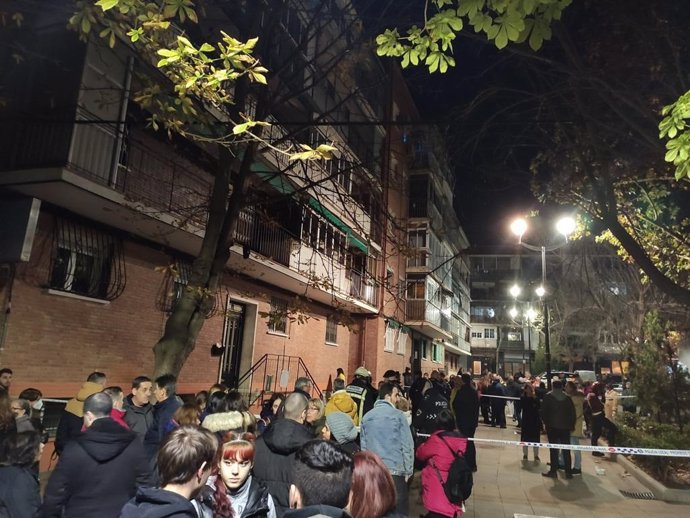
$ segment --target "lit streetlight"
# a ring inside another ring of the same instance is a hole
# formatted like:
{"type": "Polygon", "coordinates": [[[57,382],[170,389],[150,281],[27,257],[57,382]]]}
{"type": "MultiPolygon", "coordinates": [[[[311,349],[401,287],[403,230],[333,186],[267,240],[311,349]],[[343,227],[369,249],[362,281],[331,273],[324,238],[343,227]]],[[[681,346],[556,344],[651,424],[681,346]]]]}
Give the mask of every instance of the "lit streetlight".
{"type": "Polygon", "coordinates": [[[542,286],[538,286],[535,290],[536,295],[541,298],[543,298],[545,294],[545,288],[542,286]]]}
{"type": "Polygon", "coordinates": [[[515,299],[517,299],[522,291],[519,285],[515,284],[510,288],[509,292],[511,296],[515,299]]]}

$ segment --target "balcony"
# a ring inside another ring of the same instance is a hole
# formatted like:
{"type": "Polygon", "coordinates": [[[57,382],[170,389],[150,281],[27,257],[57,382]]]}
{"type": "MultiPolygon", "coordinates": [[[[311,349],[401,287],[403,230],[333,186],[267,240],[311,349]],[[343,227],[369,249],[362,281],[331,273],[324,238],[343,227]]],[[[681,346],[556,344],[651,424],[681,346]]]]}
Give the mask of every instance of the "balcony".
{"type": "Polygon", "coordinates": [[[451,340],[452,336],[450,327],[450,318],[443,314],[442,310],[429,301],[423,300],[408,299],[406,303],[406,325],[432,338],[437,339],[451,340]]]}
{"type": "MultiPolygon", "coordinates": [[[[198,251],[207,217],[207,208],[212,186],[212,176],[169,146],[141,132],[131,131],[118,140],[116,125],[86,119],[80,113],[81,121],[68,123],[45,121],[0,123],[0,137],[5,144],[0,152],[0,184],[100,222],[193,255],[198,251]]],[[[313,248],[275,223],[261,220],[251,209],[241,213],[229,266],[250,276],[327,304],[333,304],[333,297],[353,312],[376,313],[378,292],[374,279],[370,275],[345,268],[340,262],[313,248]],[[243,245],[252,252],[247,260],[243,245]]]]}

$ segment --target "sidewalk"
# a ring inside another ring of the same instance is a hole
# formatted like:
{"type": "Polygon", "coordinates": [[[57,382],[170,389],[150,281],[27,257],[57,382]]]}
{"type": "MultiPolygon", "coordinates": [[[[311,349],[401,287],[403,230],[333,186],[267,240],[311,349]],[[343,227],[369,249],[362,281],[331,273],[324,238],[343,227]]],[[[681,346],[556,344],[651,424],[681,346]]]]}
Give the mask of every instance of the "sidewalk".
{"type": "MultiPolygon", "coordinates": [[[[541,473],[548,470],[549,452],[546,448],[539,451],[541,463],[536,465],[532,460],[522,462],[522,449],[517,446],[492,445],[477,443],[478,470],[475,474],[472,495],[466,505],[465,518],[513,518],[515,514],[544,517],[578,517],[587,516],[609,518],[614,514],[621,516],[690,516],[690,505],[670,504],[665,502],[634,499],[621,495],[620,490],[642,493],[650,491],[632,477],[626,475],[623,467],[615,462],[593,457],[588,453],[582,452],[582,475],[577,475],[571,480],[566,480],[560,471],[558,480],[542,477],[541,473]],[[594,467],[604,468],[605,474],[597,475],[594,467]]],[[[480,438],[511,440],[519,440],[519,429],[509,424],[507,429],[493,428],[480,423],[476,436],[480,438]]],[[[421,504],[419,474],[415,473],[410,495],[410,518],[417,518],[425,513],[421,504]]],[[[534,456],[530,447],[529,458],[534,456]]]]}

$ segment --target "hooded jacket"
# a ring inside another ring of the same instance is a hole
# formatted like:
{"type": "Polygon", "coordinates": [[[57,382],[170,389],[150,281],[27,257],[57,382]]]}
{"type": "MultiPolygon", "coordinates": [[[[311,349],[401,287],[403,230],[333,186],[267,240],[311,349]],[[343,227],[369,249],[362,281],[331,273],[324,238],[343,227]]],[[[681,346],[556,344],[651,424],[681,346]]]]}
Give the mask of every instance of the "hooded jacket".
{"type": "Polygon", "coordinates": [[[546,429],[561,430],[570,432],[574,429],[576,418],[575,409],[572,401],[561,389],[554,389],[545,396],[541,408],[541,414],[542,420],[546,429]]]}
{"type": "Polygon", "coordinates": [[[158,488],[140,488],[135,497],[124,505],[119,516],[121,518],[198,518],[197,512],[191,501],[176,493],[158,488]]]}
{"type": "Polygon", "coordinates": [[[83,425],[83,405],[85,400],[90,396],[103,390],[103,385],[96,383],[87,381],[82,385],[75,398],[69,400],[65,407],[57,428],[55,442],[55,449],[59,455],[61,454],[67,443],[79,435],[83,425]]]}
{"type": "Polygon", "coordinates": [[[106,417],[94,421],[90,428],[66,446],[53,473],[49,480],[40,514],[40,518],[57,517],[72,518],[96,516],[100,518],[118,517],[123,505],[134,496],[138,486],[151,484],[151,478],[142,444],[133,432],[125,429],[110,418],[106,417]]]}
{"type": "Polygon", "coordinates": [[[358,406],[346,390],[341,390],[333,393],[325,407],[325,414],[326,416],[333,412],[342,412],[350,416],[354,422],[355,426],[359,425],[358,406]]]}
{"type": "Polygon", "coordinates": [[[136,406],[132,401],[132,396],[131,394],[125,398],[123,408],[125,412],[124,420],[128,425],[130,429],[134,432],[142,439],[153,423],[153,405],[147,404],[141,407],[136,406]]]}
{"type": "Polygon", "coordinates": [[[280,518],[289,506],[289,492],[291,471],[295,454],[300,447],[313,438],[311,432],[302,424],[287,418],[275,420],[256,441],[255,460],[253,471],[255,476],[263,480],[274,500],[278,517],[280,518]]]}

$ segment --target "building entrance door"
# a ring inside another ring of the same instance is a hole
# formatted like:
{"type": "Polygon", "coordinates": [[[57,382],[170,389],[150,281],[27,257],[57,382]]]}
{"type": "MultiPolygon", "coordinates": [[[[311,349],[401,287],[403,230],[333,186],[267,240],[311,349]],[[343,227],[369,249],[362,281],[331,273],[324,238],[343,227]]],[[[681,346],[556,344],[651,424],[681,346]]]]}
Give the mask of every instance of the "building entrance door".
{"type": "Polygon", "coordinates": [[[223,353],[220,360],[219,373],[219,381],[225,384],[229,387],[236,387],[240,375],[243,341],[243,329],[246,310],[246,306],[228,299],[226,306],[226,310],[222,342],[223,346],[223,353]]]}

